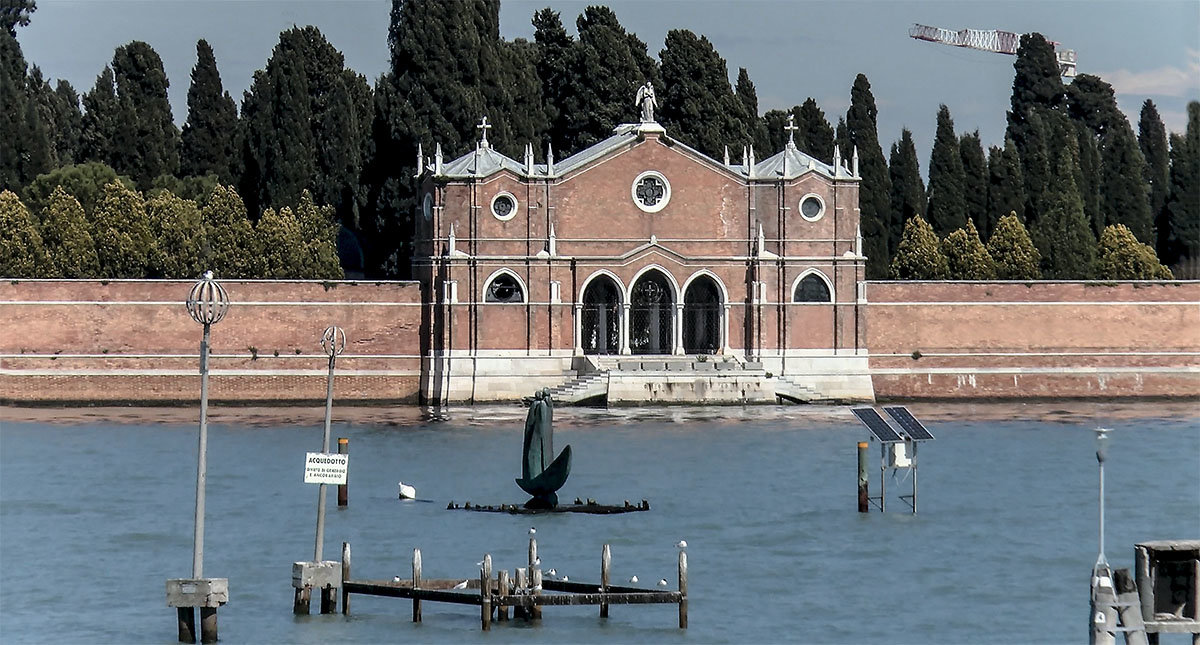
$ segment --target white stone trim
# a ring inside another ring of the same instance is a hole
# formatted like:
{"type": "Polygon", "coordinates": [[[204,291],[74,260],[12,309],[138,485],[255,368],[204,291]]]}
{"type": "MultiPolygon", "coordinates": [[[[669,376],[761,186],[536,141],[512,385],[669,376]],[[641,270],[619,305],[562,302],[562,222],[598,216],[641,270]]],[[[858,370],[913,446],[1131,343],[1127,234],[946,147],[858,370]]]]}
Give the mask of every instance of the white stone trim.
{"type": "Polygon", "coordinates": [[[797,202],[797,212],[805,221],[812,222],[818,221],[823,217],[826,212],[826,205],[824,199],[817,193],[811,192],[802,196],[797,202]],[[804,201],[811,197],[815,198],[820,205],[820,209],[815,217],[809,217],[804,214],[802,206],[804,201]]]}
{"type": "Polygon", "coordinates": [[[706,276],[712,279],[716,284],[720,291],[722,300],[721,304],[725,305],[729,304],[729,296],[726,287],[721,279],[709,269],[701,269],[689,276],[680,288],[680,300],[682,303],[687,290],[695,280],[702,276],[706,276]]]}
{"type": "Polygon", "coordinates": [[[583,304],[583,299],[590,284],[601,275],[606,276],[612,280],[617,288],[619,300],[618,304],[626,303],[627,292],[627,288],[616,274],[607,269],[598,269],[584,279],[580,286],[580,300],[579,304],[583,304]]]}
{"type": "Polygon", "coordinates": [[[667,179],[661,172],[653,170],[648,170],[640,173],[634,180],[631,185],[630,192],[633,203],[641,210],[648,213],[656,213],[664,209],[670,200],[672,192],[670,183],[667,179]],[[638,199],[636,192],[639,183],[646,177],[653,177],[661,181],[664,187],[664,194],[661,200],[656,204],[652,206],[647,206],[638,199]]]}
{"type": "Polygon", "coordinates": [[[424,219],[431,220],[434,204],[433,192],[426,192],[422,201],[422,212],[424,219]]]}
{"type": "Polygon", "coordinates": [[[493,272],[485,279],[480,297],[479,304],[484,305],[498,305],[529,304],[529,290],[523,279],[515,272],[507,268],[500,268],[493,272]],[[517,282],[521,291],[521,299],[519,303],[514,302],[510,303],[490,302],[487,299],[487,293],[490,286],[495,278],[504,273],[511,275],[517,282]]]}
{"type": "Polygon", "coordinates": [[[515,217],[519,209],[520,202],[515,195],[508,191],[498,191],[492,198],[490,202],[490,213],[498,220],[504,222],[511,220],[515,217]],[[503,197],[507,197],[513,199],[513,208],[511,212],[508,216],[501,216],[496,211],[496,202],[503,197]]]}
{"type": "Polygon", "coordinates": [[[832,280],[821,271],[813,266],[803,271],[795,278],[791,284],[788,301],[792,304],[813,305],[827,305],[837,303],[837,295],[832,280]],[[801,302],[796,300],[796,290],[801,281],[810,275],[816,275],[825,283],[830,295],[830,300],[826,302],[801,302]]]}
{"type": "Polygon", "coordinates": [[[632,289],[643,275],[652,270],[657,270],[665,275],[673,291],[672,296],[672,304],[677,303],[681,301],[681,294],[679,285],[674,276],[671,272],[661,265],[655,263],[647,265],[635,273],[625,291],[625,303],[631,303],[632,289]]]}

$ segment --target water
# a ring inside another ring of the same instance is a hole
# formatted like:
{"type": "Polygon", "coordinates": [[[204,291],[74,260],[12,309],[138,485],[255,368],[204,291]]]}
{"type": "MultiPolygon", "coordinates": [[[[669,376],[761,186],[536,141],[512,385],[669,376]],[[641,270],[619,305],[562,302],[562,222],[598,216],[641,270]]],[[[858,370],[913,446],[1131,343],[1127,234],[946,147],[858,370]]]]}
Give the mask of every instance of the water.
{"type": "MultiPolygon", "coordinates": [[[[338,510],[330,487],[324,557],[338,559],[342,540],[352,542],[355,578],[409,577],[412,547],[422,548],[425,577],[478,577],[475,561],[490,552],[497,569],[523,565],[529,525],[536,525],[543,565],[579,581],[598,581],[601,547],[611,543],[614,582],[636,575],[651,588],[662,577],[675,584],[678,539],[689,541],[689,630],[677,630],[675,606],[613,606],[608,621],[599,620],[596,607],[547,607],[541,624],[503,623],[481,633],[476,609],[425,603],[423,624],[411,624],[409,601],[354,596],[351,616],[292,616],[291,562],[313,556],[317,486],[302,483],[303,453],[320,447],[321,409],[266,412],[216,410],[210,433],[204,574],[230,580],[231,602],[218,612],[223,643],[556,642],[1080,642],[1086,639],[1088,575],[1097,555],[1097,471],[1093,427],[1114,427],[1107,466],[1107,557],[1116,566],[1131,566],[1135,541],[1200,537],[1200,413],[1195,406],[1069,404],[1044,406],[911,406],[938,438],[921,449],[918,516],[896,498],[909,484],[889,480],[888,513],[856,514],[856,448],[865,433],[844,408],[687,408],[556,411],[556,447],[572,444],[576,460],[561,498],[590,497],[609,503],[650,499],[652,511],[611,516],[564,515],[529,517],[444,510],[447,502],[517,502],[522,409],[464,408],[431,418],[412,410],[335,410],[334,436],[350,437],[350,507],[338,510]],[[424,503],[395,499],[398,480],[415,484],[424,503]]],[[[195,411],[0,411],[0,640],[6,643],[174,643],[174,611],[165,605],[165,579],[191,575],[196,440],[195,411]]]]}

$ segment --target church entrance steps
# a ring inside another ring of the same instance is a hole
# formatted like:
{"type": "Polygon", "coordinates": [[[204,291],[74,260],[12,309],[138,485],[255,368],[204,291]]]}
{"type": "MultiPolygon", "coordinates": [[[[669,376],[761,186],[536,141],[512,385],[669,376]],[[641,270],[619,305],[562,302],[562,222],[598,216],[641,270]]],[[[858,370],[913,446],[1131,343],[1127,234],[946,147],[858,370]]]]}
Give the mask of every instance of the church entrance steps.
{"type": "Polygon", "coordinates": [[[553,401],[557,404],[571,405],[606,396],[607,390],[608,370],[578,376],[558,386],[549,389],[553,401]]]}
{"type": "Polygon", "coordinates": [[[777,398],[781,401],[788,401],[801,403],[805,403],[823,399],[824,398],[818,389],[809,385],[792,380],[800,377],[777,376],[775,380],[775,390],[777,398]]]}

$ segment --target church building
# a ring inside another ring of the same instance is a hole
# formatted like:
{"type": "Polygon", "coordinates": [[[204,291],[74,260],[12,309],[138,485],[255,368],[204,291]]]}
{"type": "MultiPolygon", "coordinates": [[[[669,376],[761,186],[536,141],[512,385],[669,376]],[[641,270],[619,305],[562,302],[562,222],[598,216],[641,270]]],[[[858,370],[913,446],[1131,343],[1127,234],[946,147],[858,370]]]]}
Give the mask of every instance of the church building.
{"type": "Polygon", "coordinates": [[[485,116],[475,150],[451,161],[443,160],[440,145],[431,160],[417,154],[422,197],[414,250],[414,272],[423,285],[422,398],[428,403],[513,401],[548,386],[560,402],[682,402],[870,401],[873,393],[863,332],[865,263],[859,230],[857,153],[847,164],[837,153],[831,166],[803,153],[790,138],[783,151],[758,161],[752,147],[735,159],[716,160],[676,140],[653,117],[654,97],[639,89],[640,122],[617,126],[609,138],[557,162],[551,149],[539,164],[530,144],[519,161],[490,148],[485,116]]]}

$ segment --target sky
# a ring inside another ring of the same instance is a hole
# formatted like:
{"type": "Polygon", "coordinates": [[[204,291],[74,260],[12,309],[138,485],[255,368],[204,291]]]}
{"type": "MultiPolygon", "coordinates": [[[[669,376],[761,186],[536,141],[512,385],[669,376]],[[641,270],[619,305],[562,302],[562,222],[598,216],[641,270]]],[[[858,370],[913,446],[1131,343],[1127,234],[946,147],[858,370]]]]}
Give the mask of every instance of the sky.
{"type": "MultiPolygon", "coordinates": [[[[1036,31],[1076,52],[1079,72],[1098,75],[1115,87],[1119,105],[1136,129],[1142,102],[1152,98],[1170,131],[1184,131],[1187,101],[1200,99],[1200,1],[1030,0],[885,1],[857,0],[612,0],[607,2],[627,30],[637,34],[656,58],[670,29],[687,29],[707,37],[726,60],[732,82],[744,66],[757,88],[760,111],[789,108],[813,96],[834,126],[848,106],[850,88],[858,72],[867,75],[879,110],[879,138],[885,154],[905,126],[913,132],[923,173],[927,168],[939,104],[947,104],[960,134],[978,129],[985,146],[1002,145],[1015,57],[919,41],[907,36],[913,23],[949,28],[997,29],[1021,33],[1036,31]]],[[[372,81],[388,67],[387,28],[391,2],[382,0],[39,0],[30,25],[17,31],[27,61],[40,66],[47,79],[67,79],[81,94],[90,89],[117,47],[135,39],[147,42],[161,55],[171,84],[169,94],[176,123],[186,121],[186,96],[198,38],[212,44],[225,87],[239,103],[254,71],[264,67],[280,31],[294,26],[316,25],[345,56],[347,65],[372,81]]],[[[589,3],[554,0],[502,0],[501,37],[533,39],[533,12],[548,6],[561,13],[564,25],[573,33],[576,18],[589,3]]]]}

